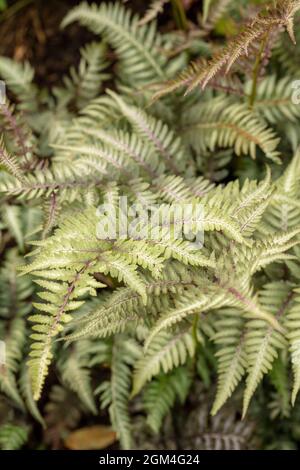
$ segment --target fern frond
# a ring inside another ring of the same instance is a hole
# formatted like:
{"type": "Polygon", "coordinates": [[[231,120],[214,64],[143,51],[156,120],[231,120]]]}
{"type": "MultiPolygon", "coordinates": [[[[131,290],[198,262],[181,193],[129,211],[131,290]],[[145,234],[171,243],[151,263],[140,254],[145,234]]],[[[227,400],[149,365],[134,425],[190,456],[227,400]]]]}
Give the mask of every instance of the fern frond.
{"type": "Polygon", "coordinates": [[[162,84],[161,89],[155,93],[153,100],[157,99],[182,87],[186,88],[186,94],[200,86],[203,90],[207,85],[216,75],[229,72],[235,62],[242,56],[247,54],[251,45],[260,40],[272,31],[285,27],[289,33],[291,40],[295,43],[295,38],[293,28],[293,22],[294,16],[300,8],[300,4],[298,0],[277,0],[275,4],[262,9],[260,13],[248,24],[240,34],[228,42],[227,46],[208,61],[202,60],[191,64],[188,69],[180,73],[178,77],[168,82],[162,84]]]}
{"type": "Polygon", "coordinates": [[[198,314],[206,310],[220,307],[224,301],[224,293],[217,293],[205,295],[200,296],[196,294],[197,289],[190,289],[181,299],[176,302],[176,307],[165,312],[159,319],[149,333],[145,342],[145,350],[147,351],[151,346],[152,342],[156,343],[157,336],[164,330],[168,329],[184,320],[187,317],[193,314],[198,314]]]}
{"type": "Polygon", "coordinates": [[[33,199],[43,196],[47,197],[51,196],[53,192],[59,192],[60,200],[66,200],[72,202],[77,199],[82,199],[82,193],[93,187],[103,187],[103,175],[106,171],[102,163],[97,161],[92,165],[86,165],[84,171],[82,165],[73,165],[71,169],[69,166],[56,165],[51,172],[48,168],[42,172],[39,171],[28,175],[21,181],[14,178],[8,178],[0,183],[0,191],[9,195],[16,196],[20,196],[20,198],[33,199]],[[94,170],[96,166],[97,171],[94,170]]]}
{"type": "Polygon", "coordinates": [[[23,426],[11,424],[5,424],[0,427],[0,446],[2,450],[18,450],[26,443],[28,436],[28,429],[23,426]]]}
{"type": "Polygon", "coordinates": [[[108,147],[123,153],[130,158],[134,160],[146,173],[148,175],[152,177],[158,176],[160,171],[158,167],[158,161],[154,152],[146,146],[144,141],[137,135],[133,133],[129,134],[123,131],[113,132],[100,129],[95,130],[87,127],[81,127],[82,131],[86,134],[103,143],[108,147]]]}
{"type": "Polygon", "coordinates": [[[1,137],[0,142],[0,162],[8,171],[10,173],[14,176],[20,181],[23,181],[23,172],[16,158],[17,157],[10,156],[6,149],[3,141],[3,137],[1,137]]]}
{"type": "Polygon", "coordinates": [[[82,349],[82,342],[80,345],[74,348],[66,359],[63,356],[63,361],[61,361],[60,366],[63,381],[72,391],[78,395],[82,402],[85,406],[92,414],[96,415],[97,411],[95,403],[92,389],[90,381],[90,373],[86,366],[84,368],[84,361],[80,350],[80,346],[82,349]]]}
{"type": "MultiPolygon", "coordinates": [[[[147,246],[144,241],[127,241],[114,243],[97,239],[97,222],[95,209],[88,209],[76,217],[67,218],[53,236],[37,244],[43,248],[35,260],[30,264],[22,267],[22,274],[31,273],[43,281],[38,281],[46,290],[38,294],[43,301],[34,303],[34,307],[43,313],[31,316],[30,320],[35,323],[34,330],[30,364],[32,376],[35,400],[40,396],[43,384],[52,356],[51,349],[53,338],[63,330],[63,325],[69,322],[72,318],[69,312],[78,308],[83,304],[85,300],[78,300],[85,295],[96,295],[96,288],[104,286],[93,278],[94,272],[108,274],[119,281],[125,283],[140,296],[145,306],[147,302],[147,294],[146,285],[138,271],[138,267],[147,268],[155,276],[160,274],[159,264],[164,260],[161,259],[162,250],[155,247],[147,246]]],[[[173,255],[167,252],[165,258],[173,255]]],[[[186,256],[187,262],[193,261],[186,256]]]]}
{"type": "Polygon", "coordinates": [[[36,421],[40,423],[43,428],[45,428],[45,422],[41,414],[33,397],[31,383],[28,368],[24,365],[21,371],[20,380],[19,379],[21,393],[23,397],[27,407],[29,411],[36,421]]]}
{"type": "Polygon", "coordinates": [[[7,57],[0,56],[0,76],[4,79],[8,86],[16,96],[20,104],[20,108],[26,111],[35,111],[37,106],[37,91],[33,83],[34,71],[28,62],[21,64],[7,57]]]}
{"type": "Polygon", "coordinates": [[[139,393],[147,381],[161,372],[167,373],[173,369],[186,363],[188,357],[192,357],[195,353],[195,344],[190,329],[184,329],[172,335],[171,334],[164,332],[157,334],[146,352],[136,364],[133,379],[133,389],[132,394],[135,395],[139,393]]]}
{"type": "Polygon", "coordinates": [[[161,427],[164,419],[174,405],[176,400],[179,399],[180,403],[184,404],[191,385],[191,377],[189,371],[185,368],[176,368],[173,372],[166,375],[161,375],[159,376],[149,384],[145,390],[143,397],[145,409],[147,413],[147,423],[154,433],[159,433],[161,427]]]}
{"type": "MultiPolygon", "coordinates": [[[[257,95],[254,107],[254,109],[268,121],[272,124],[278,124],[283,121],[288,120],[292,122],[296,122],[300,115],[299,106],[293,103],[292,97],[293,91],[292,87],[293,79],[287,76],[279,80],[277,80],[274,74],[263,79],[259,84],[257,88],[257,95]]],[[[250,81],[246,85],[246,92],[250,90],[250,81]]]]}
{"type": "Polygon", "coordinates": [[[139,18],[117,2],[114,4],[89,5],[86,3],[82,3],[69,12],[63,21],[62,26],[65,27],[74,21],[78,21],[96,34],[101,34],[106,41],[115,49],[121,62],[121,66],[119,70],[119,75],[124,81],[124,76],[121,71],[126,69],[126,79],[134,86],[139,86],[146,83],[163,78],[164,74],[163,68],[164,62],[163,56],[159,56],[159,49],[161,45],[160,35],[156,32],[155,24],[139,26],[139,18]]]}
{"type": "MultiPolygon", "coordinates": [[[[81,58],[78,70],[71,68],[69,76],[64,77],[64,84],[70,97],[74,97],[79,109],[80,109],[89,104],[89,102],[98,96],[103,82],[109,79],[110,75],[103,71],[108,67],[108,62],[105,56],[106,50],[104,44],[94,42],[81,49],[81,58]]],[[[60,90],[56,88],[55,93],[59,96],[60,90]]]]}
{"type": "Polygon", "coordinates": [[[180,164],[184,164],[184,150],[181,141],[167,125],[160,120],[158,120],[149,115],[144,111],[131,105],[129,105],[119,96],[112,92],[108,93],[113,96],[119,106],[121,111],[131,124],[134,130],[152,146],[153,150],[156,150],[162,157],[167,165],[175,174],[179,173],[180,164]]]}
{"type": "Polygon", "coordinates": [[[213,151],[217,148],[233,148],[237,155],[249,155],[255,160],[257,149],[261,149],[267,157],[279,163],[279,153],[277,150],[279,139],[274,132],[267,125],[263,118],[249,110],[246,105],[231,102],[231,100],[218,97],[211,102],[198,105],[190,109],[184,116],[184,125],[182,129],[182,136],[188,144],[192,145],[196,152],[204,152],[207,150],[213,151]]]}
{"type": "Polygon", "coordinates": [[[218,385],[217,394],[212,409],[212,415],[215,415],[232,394],[245,373],[247,364],[247,356],[245,348],[245,330],[244,328],[245,320],[239,316],[239,310],[229,309],[225,309],[221,311],[221,317],[216,323],[216,333],[213,338],[214,342],[218,345],[219,348],[216,354],[218,362],[218,385]]]}
{"type": "MultiPolygon", "coordinates": [[[[69,230],[68,235],[63,235],[59,231],[51,238],[44,242],[45,252],[30,265],[22,268],[23,275],[30,272],[46,280],[52,277],[55,281],[47,282],[46,287],[47,291],[39,293],[40,298],[44,300],[44,303],[35,303],[34,306],[43,314],[35,315],[30,319],[36,323],[33,327],[34,333],[31,338],[35,340],[32,346],[30,365],[35,399],[39,398],[52,356],[51,349],[53,338],[63,329],[62,325],[68,323],[72,317],[66,312],[71,311],[81,306],[83,302],[75,299],[86,294],[95,295],[95,288],[103,286],[92,278],[99,255],[97,251],[88,259],[82,259],[83,254],[70,245],[70,240],[75,240],[77,227],[75,220],[70,219],[65,222],[65,228],[69,230]],[[55,250],[50,254],[57,242],[65,244],[65,250],[58,245],[57,249],[61,258],[57,259],[55,250]]],[[[89,211],[80,218],[85,224],[88,236],[93,236],[91,243],[90,253],[94,252],[92,247],[97,246],[95,213],[89,211]]],[[[82,235],[78,238],[82,240],[82,235]]]]}
{"type": "MultiPolygon", "coordinates": [[[[277,357],[278,349],[285,348],[286,341],[283,335],[270,326],[261,321],[253,320],[248,325],[248,331],[246,337],[246,351],[248,359],[248,367],[246,383],[246,388],[244,394],[243,415],[246,414],[251,399],[255,390],[262,379],[263,375],[271,369],[273,361],[277,357]]],[[[275,317],[282,322],[292,298],[292,293],[288,285],[281,282],[276,282],[265,286],[264,291],[261,292],[261,301],[270,312],[274,312],[275,317]]]]}
{"type": "Polygon", "coordinates": [[[275,183],[276,191],[274,192],[269,205],[263,217],[263,222],[269,232],[276,231],[286,231],[296,229],[299,225],[300,220],[298,202],[298,184],[300,176],[300,151],[298,149],[289,165],[287,167],[283,174],[275,183]]]}
{"type": "Polygon", "coordinates": [[[131,372],[129,367],[136,358],[136,351],[130,347],[130,342],[123,337],[115,337],[111,350],[111,357],[110,361],[111,373],[111,380],[100,385],[97,391],[101,394],[100,398],[102,408],[109,407],[110,416],[113,426],[119,437],[122,449],[132,449],[132,444],[131,427],[130,418],[128,410],[128,405],[131,382],[131,372]]]}

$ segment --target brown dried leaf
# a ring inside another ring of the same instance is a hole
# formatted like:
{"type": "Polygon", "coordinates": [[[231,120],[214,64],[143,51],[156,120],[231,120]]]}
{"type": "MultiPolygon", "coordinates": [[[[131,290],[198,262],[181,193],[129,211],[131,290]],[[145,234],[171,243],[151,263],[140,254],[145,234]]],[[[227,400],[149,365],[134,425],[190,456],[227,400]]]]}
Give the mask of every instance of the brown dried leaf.
{"type": "Polygon", "coordinates": [[[65,446],[69,449],[74,450],[91,450],[104,449],[113,444],[117,440],[116,433],[108,426],[96,425],[82,428],[70,433],[64,441],[65,446]]]}

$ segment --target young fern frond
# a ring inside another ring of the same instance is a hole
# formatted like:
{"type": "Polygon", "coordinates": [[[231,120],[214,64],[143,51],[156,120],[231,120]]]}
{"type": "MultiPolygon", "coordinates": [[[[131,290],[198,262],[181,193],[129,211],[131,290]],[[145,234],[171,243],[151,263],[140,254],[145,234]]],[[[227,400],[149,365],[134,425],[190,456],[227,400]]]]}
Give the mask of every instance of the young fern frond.
{"type": "Polygon", "coordinates": [[[204,3],[202,23],[203,28],[208,32],[212,30],[221,18],[223,17],[230,6],[230,3],[232,3],[232,0],[205,0],[204,3]]]}
{"type": "Polygon", "coordinates": [[[247,355],[245,349],[245,320],[240,317],[238,310],[232,309],[223,309],[220,318],[216,323],[216,327],[217,331],[214,336],[213,339],[219,348],[216,354],[218,362],[218,387],[216,397],[212,409],[212,415],[216,414],[232,394],[245,373],[247,364],[247,355]]]}
{"type": "Polygon", "coordinates": [[[35,111],[37,107],[37,89],[33,83],[34,71],[28,62],[21,64],[9,58],[1,56],[0,59],[0,74],[4,79],[7,85],[15,95],[20,103],[19,104],[20,109],[31,112],[35,111]]]}
{"type": "MultiPolygon", "coordinates": [[[[110,78],[110,75],[104,71],[108,66],[108,62],[105,56],[106,50],[104,44],[94,42],[88,44],[85,48],[81,49],[81,59],[78,70],[71,68],[69,76],[64,77],[64,84],[70,97],[75,99],[76,102],[79,109],[84,108],[92,100],[98,96],[102,83],[110,78]]],[[[60,89],[56,89],[55,91],[57,95],[64,92],[60,89]]]]}
{"type": "Polygon", "coordinates": [[[45,428],[45,422],[37,406],[36,402],[33,397],[31,382],[30,378],[29,371],[25,364],[22,368],[19,383],[21,393],[24,400],[29,411],[36,421],[40,423],[43,428],[45,428]]]}

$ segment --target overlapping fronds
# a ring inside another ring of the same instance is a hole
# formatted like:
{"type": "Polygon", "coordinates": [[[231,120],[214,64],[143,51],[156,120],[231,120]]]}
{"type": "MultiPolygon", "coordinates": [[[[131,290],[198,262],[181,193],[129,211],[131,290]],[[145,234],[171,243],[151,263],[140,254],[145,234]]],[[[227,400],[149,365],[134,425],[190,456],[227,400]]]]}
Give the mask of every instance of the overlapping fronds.
{"type": "Polygon", "coordinates": [[[77,21],[86,26],[92,31],[97,34],[101,34],[104,38],[116,51],[121,63],[119,74],[122,79],[135,86],[141,85],[164,77],[164,62],[163,55],[159,55],[159,49],[162,45],[160,35],[156,32],[156,28],[154,22],[149,25],[139,26],[139,18],[131,13],[129,9],[125,9],[124,6],[117,2],[116,4],[100,4],[102,5],[82,3],[68,13],[63,22],[64,27],[75,21],[77,21]],[[126,69],[126,77],[122,73],[126,69]]]}
{"type": "Polygon", "coordinates": [[[267,125],[263,118],[249,110],[246,105],[232,103],[230,100],[217,98],[204,104],[197,105],[188,110],[183,119],[183,123],[182,135],[185,139],[197,152],[214,151],[218,148],[234,148],[235,153],[239,156],[244,154],[249,155],[255,159],[258,149],[262,150],[268,158],[277,161],[279,154],[277,150],[279,139],[274,132],[267,125]]]}
{"type": "Polygon", "coordinates": [[[203,60],[193,63],[176,78],[166,83],[162,84],[161,89],[155,93],[154,99],[157,99],[166,94],[173,92],[179,88],[186,87],[186,94],[198,87],[205,88],[208,84],[217,74],[228,73],[237,60],[243,55],[247,55],[250,48],[255,42],[264,40],[275,29],[279,29],[284,26],[289,34],[292,41],[295,43],[294,26],[294,17],[296,13],[300,8],[300,4],[298,0],[278,0],[273,7],[271,4],[268,8],[263,8],[261,12],[248,24],[240,34],[229,41],[225,48],[224,48],[209,60],[203,60]]]}

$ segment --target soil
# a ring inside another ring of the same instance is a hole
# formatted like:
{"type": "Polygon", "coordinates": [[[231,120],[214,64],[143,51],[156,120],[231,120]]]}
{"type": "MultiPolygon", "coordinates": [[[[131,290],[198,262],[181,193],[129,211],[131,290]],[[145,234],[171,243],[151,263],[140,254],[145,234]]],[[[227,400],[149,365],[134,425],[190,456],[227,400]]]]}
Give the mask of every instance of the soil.
{"type": "MultiPolygon", "coordinates": [[[[62,30],[60,26],[62,20],[72,6],[79,4],[83,0],[7,0],[8,8],[0,14],[0,55],[8,56],[20,62],[28,60],[35,70],[35,80],[38,85],[50,87],[60,83],[63,75],[67,74],[70,67],[75,65],[79,62],[80,54],[80,48],[93,39],[100,39],[85,28],[75,23],[62,30]]],[[[143,15],[149,5],[147,0],[119,0],[128,6],[136,13],[143,15]]],[[[164,14],[159,16],[159,29],[174,29],[174,22],[170,18],[171,6],[167,5],[164,14]]],[[[197,7],[189,11],[195,0],[184,0],[184,6],[193,18],[198,11],[197,7]]],[[[99,4],[115,0],[88,0],[88,2],[99,4]]]]}
{"type": "Polygon", "coordinates": [[[11,57],[18,61],[28,60],[35,70],[35,81],[41,86],[45,85],[50,87],[59,83],[63,75],[67,73],[70,67],[79,61],[80,53],[80,48],[95,37],[92,33],[75,23],[64,30],[60,28],[61,21],[72,6],[78,4],[79,0],[43,0],[20,0],[7,3],[9,7],[4,13],[0,14],[0,54],[11,57]]]}

